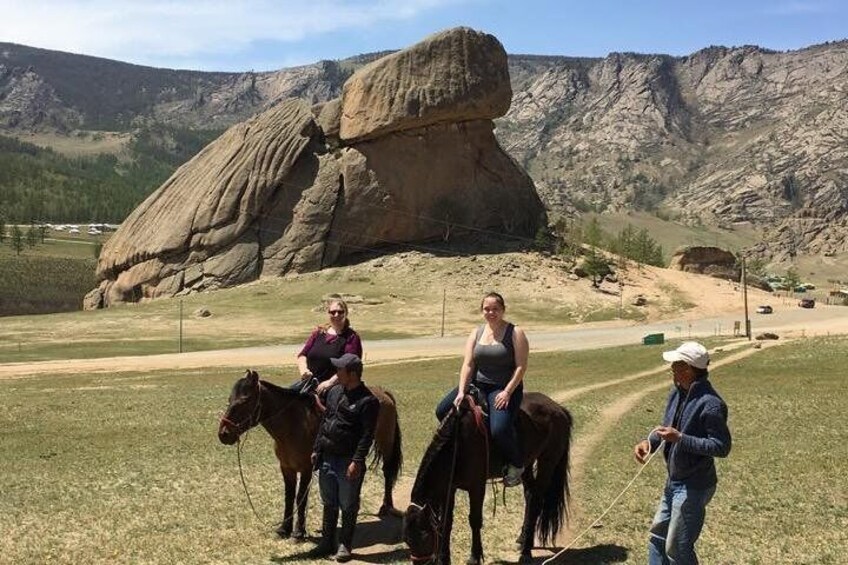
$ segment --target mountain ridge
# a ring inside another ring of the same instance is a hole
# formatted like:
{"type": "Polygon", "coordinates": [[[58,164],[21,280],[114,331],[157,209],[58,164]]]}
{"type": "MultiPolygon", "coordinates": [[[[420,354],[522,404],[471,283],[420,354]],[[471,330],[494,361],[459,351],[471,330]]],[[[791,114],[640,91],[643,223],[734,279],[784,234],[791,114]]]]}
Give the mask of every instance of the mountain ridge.
{"type": "MultiPolygon", "coordinates": [[[[848,85],[848,39],[784,52],[750,45],[735,47],[709,46],[684,56],[622,52],[600,57],[518,54],[508,56],[513,91],[512,108],[496,122],[499,143],[530,173],[548,210],[568,217],[583,211],[647,210],[689,225],[705,223],[731,228],[735,222],[751,222],[765,231],[753,252],[780,261],[798,253],[831,254],[848,252],[848,151],[845,144],[848,119],[844,103],[848,85]]],[[[161,69],[0,43],[0,132],[51,131],[67,134],[78,129],[117,128],[127,132],[147,124],[163,123],[197,129],[224,128],[293,96],[318,104],[339,96],[341,85],[354,70],[388,51],[267,72],[228,73],[161,69]],[[109,80],[96,69],[115,70],[121,80],[109,80]],[[39,52],[27,64],[28,49],[39,52]]]]}

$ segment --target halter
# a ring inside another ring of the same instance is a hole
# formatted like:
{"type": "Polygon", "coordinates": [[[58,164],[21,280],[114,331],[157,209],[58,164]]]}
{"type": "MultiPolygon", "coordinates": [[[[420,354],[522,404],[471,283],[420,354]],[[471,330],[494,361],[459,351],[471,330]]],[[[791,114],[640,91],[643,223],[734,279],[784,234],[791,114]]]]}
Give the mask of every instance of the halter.
{"type": "Polygon", "coordinates": [[[246,419],[238,423],[234,422],[222,414],[219,418],[219,423],[223,423],[233,430],[233,432],[239,435],[245,431],[257,425],[261,422],[260,416],[261,412],[261,381],[257,378],[257,388],[256,386],[257,398],[256,405],[246,419]]]}

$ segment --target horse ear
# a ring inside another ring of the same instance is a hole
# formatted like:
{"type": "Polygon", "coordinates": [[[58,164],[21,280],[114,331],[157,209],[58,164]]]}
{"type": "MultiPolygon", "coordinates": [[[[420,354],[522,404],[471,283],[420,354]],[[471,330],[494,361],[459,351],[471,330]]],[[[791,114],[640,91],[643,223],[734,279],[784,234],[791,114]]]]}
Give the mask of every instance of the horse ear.
{"type": "Polygon", "coordinates": [[[254,383],[258,382],[259,378],[259,376],[257,372],[250,369],[248,369],[245,374],[245,377],[249,382],[254,383]]]}

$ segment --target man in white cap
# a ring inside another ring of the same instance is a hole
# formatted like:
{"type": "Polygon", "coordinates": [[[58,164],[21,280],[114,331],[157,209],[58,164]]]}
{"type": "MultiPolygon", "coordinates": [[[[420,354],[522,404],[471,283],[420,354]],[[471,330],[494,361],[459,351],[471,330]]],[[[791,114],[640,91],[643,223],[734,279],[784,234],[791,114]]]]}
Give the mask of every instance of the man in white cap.
{"type": "Polygon", "coordinates": [[[727,425],[727,406],[708,380],[709,354],[704,346],[696,342],[685,342],[676,349],[662,353],[665,361],[670,362],[674,386],[670,392],[662,424],[634,447],[634,454],[637,461],[644,464],[650,454],[664,445],[663,453],[669,476],[649,533],[648,565],[683,565],[698,564],[698,559],[694,547],[704,523],[706,507],[716,490],[717,479],[714,458],[727,456],[731,448],[731,435],[727,425]]]}

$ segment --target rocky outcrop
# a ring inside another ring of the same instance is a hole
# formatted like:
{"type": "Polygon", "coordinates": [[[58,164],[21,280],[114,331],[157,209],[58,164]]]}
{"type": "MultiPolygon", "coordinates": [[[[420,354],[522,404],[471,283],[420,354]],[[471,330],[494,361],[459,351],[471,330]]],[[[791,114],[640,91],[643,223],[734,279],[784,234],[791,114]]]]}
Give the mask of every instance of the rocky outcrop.
{"type": "Polygon", "coordinates": [[[355,73],[343,86],[340,137],[346,141],[363,140],[390,133],[428,126],[437,123],[493,119],[503,115],[509,109],[512,93],[509,80],[507,55],[496,38],[465,28],[461,28],[438,33],[430,37],[424,44],[389,55],[367,65],[355,73]],[[421,80],[423,76],[438,77],[437,81],[429,82],[421,80]]]}
{"type": "Polygon", "coordinates": [[[732,253],[717,247],[705,247],[691,246],[675,251],[668,268],[682,271],[707,275],[735,281],[740,281],[741,270],[737,263],[736,256],[732,253]]]}
{"type": "Polygon", "coordinates": [[[227,131],[181,168],[129,216],[101,251],[98,267],[99,287],[85,299],[90,307],[235,285],[266,276],[320,269],[363,250],[445,236],[458,225],[531,236],[544,221],[544,209],[529,177],[498,145],[490,118],[507,109],[510,96],[505,52],[495,38],[462,27],[430,38],[353,74],[342,99],[311,107],[301,100],[290,99],[227,131]],[[411,61],[419,65],[413,75],[406,70],[411,61]],[[364,103],[374,108],[367,117],[363,114],[364,103]]]}

